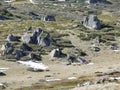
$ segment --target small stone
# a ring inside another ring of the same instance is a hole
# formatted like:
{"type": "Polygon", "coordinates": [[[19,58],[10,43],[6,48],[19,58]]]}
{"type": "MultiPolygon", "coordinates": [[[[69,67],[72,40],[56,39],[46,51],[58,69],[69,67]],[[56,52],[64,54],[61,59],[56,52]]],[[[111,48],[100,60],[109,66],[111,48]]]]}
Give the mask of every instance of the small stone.
{"type": "Polygon", "coordinates": [[[101,79],[96,82],[96,84],[103,84],[106,80],[106,78],[102,77],[101,79]]]}
{"type": "Polygon", "coordinates": [[[53,49],[50,53],[50,55],[52,58],[56,57],[60,57],[62,53],[60,49],[58,47],[57,49],[53,49]]]}
{"type": "Polygon", "coordinates": [[[79,56],[78,55],[76,59],[79,63],[84,64],[88,64],[89,62],[88,61],[84,59],[79,56]]]}
{"type": "Polygon", "coordinates": [[[52,15],[47,15],[43,17],[43,21],[56,21],[54,16],[52,15]]]}

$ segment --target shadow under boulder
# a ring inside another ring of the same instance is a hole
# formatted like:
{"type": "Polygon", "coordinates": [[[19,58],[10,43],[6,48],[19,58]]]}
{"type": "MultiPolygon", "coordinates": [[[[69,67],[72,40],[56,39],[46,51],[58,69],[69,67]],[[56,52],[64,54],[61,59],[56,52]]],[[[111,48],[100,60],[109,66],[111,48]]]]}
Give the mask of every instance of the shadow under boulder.
{"type": "Polygon", "coordinates": [[[25,51],[23,52],[28,51],[33,51],[33,49],[29,46],[27,44],[23,43],[20,47],[20,50],[25,51]]]}

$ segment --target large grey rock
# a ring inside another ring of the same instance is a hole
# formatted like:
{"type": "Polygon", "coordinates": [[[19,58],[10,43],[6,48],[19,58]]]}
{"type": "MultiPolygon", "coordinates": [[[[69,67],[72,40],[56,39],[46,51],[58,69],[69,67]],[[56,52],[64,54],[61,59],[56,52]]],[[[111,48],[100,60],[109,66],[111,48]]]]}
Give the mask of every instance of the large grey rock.
{"type": "Polygon", "coordinates": [[[23,35],[21,39],[23,43],[28,43],[37,44],[43,46],[50,46],[51,45],[51,41],[50,34],[43,30],[39,28],[36,28],[36,29],[31,36],[27,33],[24,34],[26,35],[23,35]]]}
{"type": "Polygon", "coordinates": [[[14,49],[11,43],[7,42],[6,41],[4,45],[3,43],[1,50],[3,51],[3,55],[8,54],[12,54],[12,53],[14,49]]]}
{"type": "Polygon", "coordinates": [[[17,60],[21,59],[24,55],[22,51],[20,50],[15,50],[13,53],[13,54],[17,60]]]}
{"type": "Polygon", "coordinates": [[[51,39],[49,33],[48,33],[45,31],[39,28],[37,28],[33,34],[31,38],[31,43],[40,45],[41,46],[50,46],[51,44],[51,39]]]}
{"type": "Polygon", "coordinates": [[[29,43],[31,40],[30,35],[27,33],[25,33],[21,38],[22,42],[25,43],[29,43]]]}
{"type": "Polygon", "coordinates": [[[90,29],[94,29],[99,30],[101,29],[101,25],[100,21],[97,17],[96,15],[88,15],[90,16],[85,16],[83,19],[82,24],[86,27],[90,29]]]}
{"type": "Polygon", "coordinates": [[[11,34],[10,33],[7,37],[7,41],[19,41],[17,37],[16,37],[11,34]]]}

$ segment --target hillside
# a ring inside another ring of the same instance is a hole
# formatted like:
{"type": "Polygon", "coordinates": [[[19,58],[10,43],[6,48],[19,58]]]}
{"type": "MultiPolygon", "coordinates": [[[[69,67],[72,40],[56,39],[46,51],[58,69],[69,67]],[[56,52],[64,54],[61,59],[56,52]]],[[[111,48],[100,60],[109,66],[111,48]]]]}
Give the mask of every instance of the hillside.
{"type": "Polygon", "coordinates": [[[119,8],[120,8],[118,0],[109,0],[112,4],[101,3],[91,4],[86,4],[84,0],[72,0],[69,2],[59,2],[51,0],[47,1],[37,4],[33,4],[28,1],[30,0],[17,0],[11,3],[7,3],[0,1],[0,48],[1,46],[0,55],[0,90],[64,90],[62,89],[71,90],[93,90],[97,89],[104,90],[119,90],[119,86],[120,82],[120,62],[119,64],[120,56],[120,15],[119,8]],[[37,70],[31,66],[26,64],[22,64],[18,63],[20,61],[26,62],[28,61],[33,62],[38,64],[35,65],[42,64],[48,66],[48,70],[37,70]]]}

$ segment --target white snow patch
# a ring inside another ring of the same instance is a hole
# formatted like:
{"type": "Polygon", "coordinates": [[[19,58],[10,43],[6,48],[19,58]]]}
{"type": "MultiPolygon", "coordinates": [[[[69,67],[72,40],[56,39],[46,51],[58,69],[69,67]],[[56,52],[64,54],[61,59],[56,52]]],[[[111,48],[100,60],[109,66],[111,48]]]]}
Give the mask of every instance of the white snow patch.
{"type": "Polygon", "coordinates": [[[19,63],[25,65],[34,69],[34,71],[39,70],[48,70],[48,66],[47,66],[42,63],[35,62],[31,61],[16,61],[19,63]]]}

